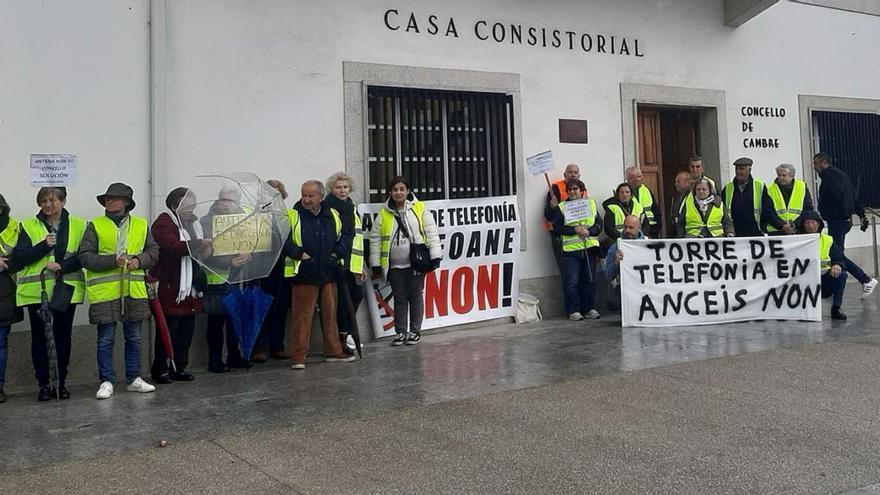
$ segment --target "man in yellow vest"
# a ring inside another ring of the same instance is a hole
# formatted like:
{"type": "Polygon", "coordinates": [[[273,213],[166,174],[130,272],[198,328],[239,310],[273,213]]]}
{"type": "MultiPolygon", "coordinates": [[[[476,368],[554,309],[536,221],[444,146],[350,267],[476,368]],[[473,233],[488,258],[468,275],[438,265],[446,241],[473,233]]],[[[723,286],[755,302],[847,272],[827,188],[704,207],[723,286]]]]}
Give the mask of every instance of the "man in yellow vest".
{"type": "Polygon", "coordinates": [[[564,170],[564,175],[563,179],[555,181],[551,186],[551,190],[547,195],[544,212],[544,216],[545,220],[544,225],[546,230],[550,233],[553,252],[555,260],[561,274],[562,270],[562,245],[560,237],[553,228],[554,220],[558,213],[558,206],[560,202],[567,200],[568,196],[566,188],[566,182],[573,180],[580,180],[580,175],[579,166],[574,163],[569,163],[564,170]]]}
{"type": "Polygon", "coordinates": [[[678,223],[681,212],[685,205],[685,199],[688,197],[693,186],[693,179],[688,171],[679,171],[675,177],[675,193],[672,199],[670,209],[670,214],[667,218],[667,230],[666,234],[668,238],[673,238],[677,237],[678,227],[678,223]]]}
{"type": "Polygon", "coordinates": [[[833,242],[833,238],[824,232],[824,224],[818,212],[808,211],[802,215],[803,232],[809,234],[819,234],[819,257],[821,273],[822,298],[832,297],[831,318],[837,320],[847,320],[846,315],[840,311],[847,278],[846,267],[846,260],[844,252],[838,244],[833,242]]]}
{"type": "Polygon", "coordinates": [[[651,238],[659,238],[662,226],[661,223],[661,206],[649,188],[643,184],[643,174],[639,167],[633,166],[625,169],[626,180],[629,185],[632,192],[633,200],[639,202],[643,208],[645,219],[645,227],[644,234],[651,238]]]}
{"type": "MultiPolygon", "coordinates": [[[[814,210],[811,194],[804,181],[795,178],[795,169],[793,165],[784,163],[776,167],[777,179],[767,187],[767,191],[777,215],[786,223],[790,225],[796,230],[801,229],[801,216],[803,212],[814,210]]],[[[786,233],[768,224],[765,230],[771,235],[780,235],[786,233]]]]}
{"type": "Polygon", "coordinates": [[[336,282],[341,261],[349,257],[352,244],[352,232],[344,232],[338,212],[324,204],[325,188],[321,181],[308,180],[301,187],[301,198],[290,211],[292,249],[286,249],[289,259],[285,269],[285,276],[292,279],[293,336],[292,343],[292,369],[304,370],[315,306],[319,304],[323,341],[323,351],[327,362],[352,362],[356,358],[343,352],[338,335],[336,316],[336,282]]]}
{"type": "Polygon", "coordinates": [[[732,221],[734,230],[737,237],[764,236],[761,225],[768,224],[779,230],[783,231],[787,234],[794,233],[793,227],[782,221],[773,208],[772,202],[763,183],[759,180],[752,177],[751,172],[753,160],[747,157],[741,157],[734,162],[735,172],[734,180],[725,185],[722,192],[723,199],[732,221]]]}
{"type": "Polygon", "coordinates": [[[129,214],[135,207],[132,188],[122,183],[112,183],[105,194],[97,196],[97,200],[105,209],[104,215],[94,218],[86,229],[80,246],[79,259],[86,272],[86,292],[90,305],[89,322],[97,325],[97,361],[100,386],[95,398],[108,400],[114,393],[113,349],[117,322],[122,322],[125,345],[125,374],[128,392],[152,393],[156,388],[140,378],[141,364],[141,322],[151,317],[143,273],[154,265],[159,255],[159,247],[152,237],[147,219],[129,214]]]}
{"type": "Polygon", "coordinates": [[[23,311],[21,307],[17,306],[15,297],[16,289],[14,278],[9,274],[7,262],[16,244],[19,234],[19,223],[10,216],[10,208],[4,197],[0,194],[0,403],[6,402],[6,396],[4,390],[8,338],[12,324],[23,321],[23,311]]]}
{"type": "Polygon", "coordinates": [[[702,158],[698,155],[693,155],[688,158],[688,167],[691,177],[691,183],[694,184],[701,179],[705,178],[711,187],[710,194],[717,194],[718,191],[714,180],[705,175],[705,170],[702,158]]]}

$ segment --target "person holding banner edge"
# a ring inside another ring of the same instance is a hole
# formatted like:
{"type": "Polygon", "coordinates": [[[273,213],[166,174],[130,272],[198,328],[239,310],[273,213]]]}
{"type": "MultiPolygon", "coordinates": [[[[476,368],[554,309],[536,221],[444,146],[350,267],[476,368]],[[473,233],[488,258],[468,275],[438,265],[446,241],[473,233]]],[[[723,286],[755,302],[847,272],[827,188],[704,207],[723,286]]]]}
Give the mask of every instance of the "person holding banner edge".
{"type": "Polygon", "coordinates": [[[821,286],[823,298],[832,297],[831,318],[837,320],[846,320],[847,316],[840,309],[846,284],[847,275],[846,270],[846,259],[843,251],[830,235],[823,232],[824,224],[819,214],[814,211],[806,211],[802,216],[802,222],[803,232],[809,234],[819,234],[819,256],[821,272],[821,286]]]}
{"type": "Polygon", "coordinates": [[[683,206],[679,214],[679,219],[677,223],[677,238],[686,238],[719,237],[723,236],[734,237],[734,228],[724,204],[718,196],[714,194],[709,179],[704,177],[695,182],[691,194],[685,197],[683,206]]]}
{"type": "Polygon", "coordinates": [[[625,217],[623,231],[620,238],[610,246],[605,259],[604,275],[611,288],[607,296],[606,305],[610,311],[619,311],[621,308],[621,293],[619,279],[619,269],[620,263],[623,258],[623,253],[619,248],[619,239],[644,239],[645,237],[641,229],[641,222],[639,218],[632,215],[625,217]]]}
{"type": "Polygon", "coordinates": [[[561,238],[563,267],[562,276],[565,308],[570,320],[597,319],[600,315],[595,308],[595,268],[599,250],[598,236],[602,230],[602,222],[595,200],[584,196],[586,188],[581,180],[571,180],[566,183],[568,199],[558,205],[558,211],[554,219],[554,232],[561,238]],[[586,215],[582,218],[566,218],[566,202],[587,201],[589,206],[586,215]]]}

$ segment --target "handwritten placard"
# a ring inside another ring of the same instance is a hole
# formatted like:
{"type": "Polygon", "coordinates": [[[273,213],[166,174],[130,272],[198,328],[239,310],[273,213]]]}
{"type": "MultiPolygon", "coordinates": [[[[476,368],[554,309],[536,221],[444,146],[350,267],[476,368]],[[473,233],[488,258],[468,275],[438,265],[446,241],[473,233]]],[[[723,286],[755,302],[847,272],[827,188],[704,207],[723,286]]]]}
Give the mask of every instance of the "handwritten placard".
{"type": "Polygon", "coordinates": [[[586,219],[593,218],[595,214],[592,210],[589,199],[580,199],[576,200],[562,202],[563,212],[566,223],[570,223],[586,219]]]}
{"type": "Polygon", "coordinates": [[[272,242],[272,228],[269,215],[265,214],[260,215],[244,213],[240,214],[214,215],[213,220],[213,245],[214,255],[226,255],[244,253],[267,252],[271,250],[272,242]]]}
{"type": "Polygon", "coordinates": [[[533,175],[540,175],[552,171],[555,167],[553,156],[551,150],[548,150],[526,158],[527,167],[530,174],[533,175]]]}
{"type": "Polygon", "coordinates": [[[36,187],[70,186],[74,184],[76,176],[77,156],[70,154],[30,154],[29,169],[31,186],[36,187]]]}

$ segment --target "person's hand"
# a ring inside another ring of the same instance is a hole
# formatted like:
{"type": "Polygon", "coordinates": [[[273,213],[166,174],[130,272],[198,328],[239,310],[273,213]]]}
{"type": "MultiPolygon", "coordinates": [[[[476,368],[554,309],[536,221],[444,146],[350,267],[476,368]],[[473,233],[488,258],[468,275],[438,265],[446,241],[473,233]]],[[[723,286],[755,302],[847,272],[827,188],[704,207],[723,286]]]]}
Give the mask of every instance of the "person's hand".
{"type": "Polygon", "coordinates": [[[574,227],[576,234],[582,238],[586,238],[589,234],[588,230],[583,226],[579,225],[574,227]]]}
{"type": "Polygon", "coordinates": [[[312,258],[311,257],[307,252],[304,252],[301,258],[301,261],[305,261],[312,258]]]}
{"type": "Polygon", "coordinates": [[[120,268],[126,268],[128,263],[129,259],[128,255],[122,254],[121,255],[117,255],[116,262],[117,267],[120,268]]]}
{"type": "Polygon", "coordinates": [[[736,235],[733,233],[726,233],[725,236],[728,237],[733,237],[736,235]]]}
{"type": "Polygon", "coordinates": [[[57,272],[61,270],[61,265],[56,262],[48,262],[45,268],[49,271],[53,272],[57,272]]]}
{"type": "Polygon", "coordinates": [[[50,247],[54,247],[56,245],[57,241],[57,235],[54,233],[48,233],[45,238],[45,240],[46,244],[50,247]]]}
{"type": "Polygon", "coordinates": [[[614,263],[618,265],[623,258],[623,254],[622,250],[619,249],[615,252],[614,263]]]}
{"type": "Polygon", "coordinates": [[[357,279],[362,282],[366,281],[366,280],[368,277],[368,273],[366,269],[363,269],[361,273],[357,275],[357,279]]]}
{"type": "Polygon", "coordinates": [[[869,226],[869,221],[867,217],[865,216],[866,217],[861,217],[861,221],[860,230],[863,232],[867,231],[867,230],[869,226]]]}
{"type": "Polygon", "coordinates": [[[213,239],[204,239],[199,241],[198,242],[198,246],[196,252],[202,255],[206,256],[210,256],[213,252],[213,239]]]}
{"type": "Polygon", "coordinates": [[[550,196],[550,202],[549,200],[550,206],[554,209],[558,207],[559,202],[555,195],[551,193],[550,196]]]}
{"type": "Polygon", "coordinates": [[[7,261],[8,259],[4,257],[0,257],[0,272],[6,271],[8,268],[7,261]]]}
{"type": "Polygon", "coordinates": [[[128,270],[135,270],[139,268],[140,267],[140,263],[138,258],[136,257],[132,257],[127,261],[127,266],[128,270]]]}
{"type": "Polygon", "coordinates": [[[790,235],[795,233],[795,229],[791,223],[785,223],[782,228],[783,233],[787,235],[790,235]]]}
{"type": "Polygon", "coordinates": [[[837,278],[841,275],[842,271],[842,269],[840,265],[835,264],[834,266],[833,264],[830,270],[830,274],[832,278],[837,278]]]}
{"type": "Polygon", "coordinates": [[[251,255],[248,253],[239,253],[232,259],[231,264],[234,268],[239,268],[245,264],[251,259],[251,255]]]}

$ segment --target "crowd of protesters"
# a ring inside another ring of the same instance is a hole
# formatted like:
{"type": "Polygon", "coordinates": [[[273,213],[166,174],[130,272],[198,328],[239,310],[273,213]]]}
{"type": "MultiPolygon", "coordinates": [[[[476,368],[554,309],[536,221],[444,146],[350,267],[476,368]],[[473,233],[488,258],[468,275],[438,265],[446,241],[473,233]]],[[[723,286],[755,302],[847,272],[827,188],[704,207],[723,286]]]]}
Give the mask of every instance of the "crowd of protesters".
{"type": "MultiPolygon", "coordinates": [[[[71,331],[77,306],[89,301],[89,322],[96,326],[97,400],[113,397],[116,383],[113,354],[117,326],[122,327],[126,390],[138,393],[154,392],[156,388],[141,377],[141,328],[152,316],[147,294],[154,288],[167,325],[174,358],[173,368],[157,331],[151,368],[152,381],[159,384],[193,381],[196,377],[187,370],[197,314],[207,315],[208,372],[223,373],[271,358],[291,361],[291,369],[304,370],[314,312],[318,307],[323,335],[323,352],[327,362],[354,362],[353,340],[348,335],[357,325],[353,318],[364,295],[362,284],[371,274],[389,281],[395,297],[395,327],[397,334],[392,345],[416,345],[420,339],[424,271],[439,267],[442,251],[432,213],[413,195],[405,178],[396,176],[388,186],[389,196],[369,239],[365,239],[359,215],[349,195],[354,187],[349,176],[339,171],[325,181],[309,180],[302,184],[301,197],[287,213],[292,228],[270,273],[253,283],[273,299],[251,355],[243,356],[224,297],[230,292],[229,272],[246,268],[253,254],[213,255],[212,217],[245,212],[240,187],[223,187],[202,219],[194,215],[195,199],[186,187],[175,188],[167,196],[164,210],[152,224],[136,214],[132,188],[115,182],[96,198],[106,211],[89,221],[72,215],[65,208],[67,192],[63,187],[42,187],[37,194],[38,214],[20,221],[11,215],[11,207],[0,194],[0,404],[8,399],[3,390],[11,325],[28,315],[31,333],[31,356],[38,387],[37,400],[70,399],[66,383],[71,353],[71,331]],[[425,248],[428,266],[411,265],[413,251],[425,248]],[[294,314],[290,337],[285,347],[287,312],[294,314]],[[57,362],[57,377],[50,377],[50,351],[57,362]]],[[[266,181],[285,200],[288,195],[283,183],[276,180],[266,181]]]]}
{"type": "MultiPolygon", "coordinates": [[[[868,275],[844,254],[844,237],[852,227],[852,215],[860,216],[862,231],[867,229],[868,221],[853,185],[845,173],[832,165],[831,156],[821,152],[813,158],[813,166],[820,176],[819,199],[816,208],[804,181],[796,177],[794,165],[782,164],[775,168],[776,178],[768,185],[751,175],[753,159],[742,157],[733,162],[735,177],[719,190],[714,180],[706,176],[702,158],[694,155],[688,159],[688,169],[675,174],[675,192],[666,215],[665,238],[746,237],[803,233],[820,233],[819,256],[821,264],[823,298],[832,297],[831,318],[839,320],[847,319],[841,308],[847,272],[862,284],[862,298],[868,298],[879,282],[868,275]],[[822,230],[827,222],[827,234],[822,230]]],[[[606,305],[610,311],[620,310],[619,265],[623,255],[617,239],[664,238],[663,208],[643,181],[643,172],[636,167],[626,168],[626,182],[619,184],[611,197],[602,202],[603,216],[581,179],[579,165],[570,163],[565,169],[563,178],[551,185],[544,212],[554,252],[562,277],[565,310],[571,321],[600,318],[595,302],[595,278],[600,258],[604,265],[603,275],[610,285],[606,305]],[[566,201],[586,199],[589,205],[589,215],[578,214],[577,219],[566,219],[566,201]]]]}

